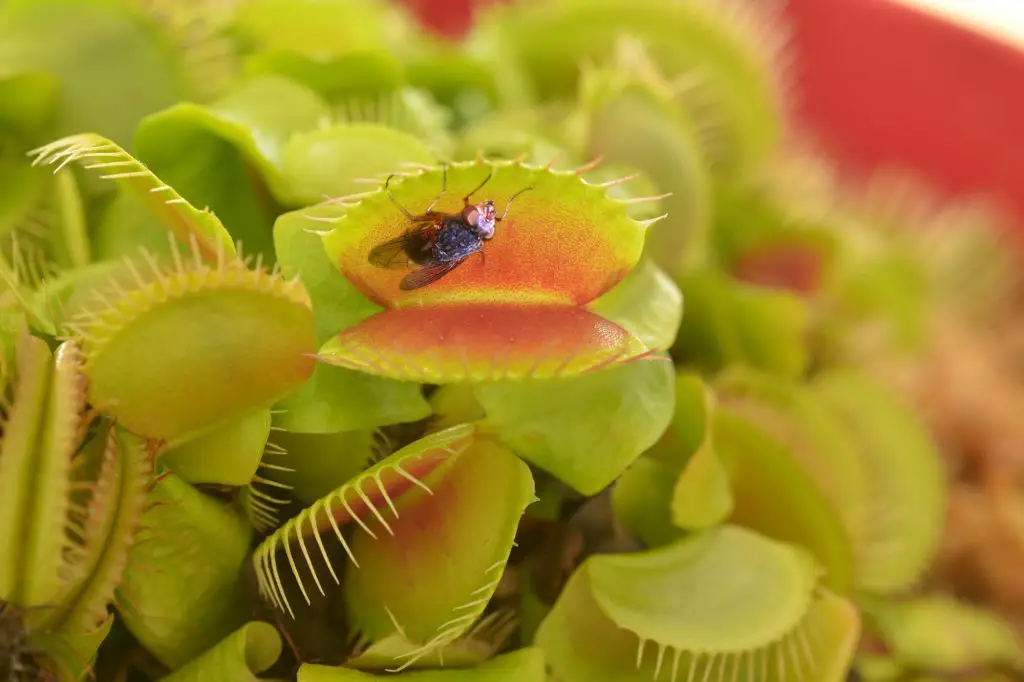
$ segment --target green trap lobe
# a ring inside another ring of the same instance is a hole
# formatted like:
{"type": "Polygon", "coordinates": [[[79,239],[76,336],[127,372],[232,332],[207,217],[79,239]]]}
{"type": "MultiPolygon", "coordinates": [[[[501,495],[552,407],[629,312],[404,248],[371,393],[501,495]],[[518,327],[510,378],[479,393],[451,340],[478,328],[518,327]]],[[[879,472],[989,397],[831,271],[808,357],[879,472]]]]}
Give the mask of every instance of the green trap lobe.
{"type": "Polygon", "coordinates": [[[265,408],[181,442],[168,442],[168,449],[159,456],[161,464],[174,472],[188,483],[198,484],[207,483],[236,486],[244,486],[250,482],[258,469],[271,428],[271,414],[269,408],[265,408]]]}
{"type": "Polygon", "coordinates": [[[316,94],[293,82],[273,75],[248,81],[208,106],[182,103],[143,119],[136,131],[135,144],[139,158],[195,205],[209,206],[220,217],[235,240],[241,240],[248,252],[262,253],[269,262],[273,256],[271,228],[274,216],[279,212],[278,203],[300,205],[281,175],[282,149],[293,134],[315,128],[321,121],[329,118],[329,108],[316,94]]]}
{"type": "Polygon", "coordinates": [[[433,495],[419,489],[397,502],[398,517],[389,522],[393,532],[374,539],[364,534],[353,539],[353,551],[360,561],[360,568],[347,576],[344,586],[350,617],[359,630],[374,639],[389,635],[398,628],[412,642],[423,644],[428,651],[451,642],[466,632],[479,617],[500,580],[523,511],[534,498],[534,485],[528,467],[499,444],[479,438],[453,462],[442,477],[430,484],[433,495]]]}
{"type": "Polygon", "coordinates": [[[87,505],[89,513],[79,559],[72,567],[74,576],[61,596],[62,608],[44,614],[42,620],[46,627],[68,634],[85,635],[105,620],[116,589],[120,583],[145,505],[151,470],[149,455],[142,440],[108,424],[102,429],[78,456],[86,459],[86,467],[96,467],[93,490],[87,505]]]}
{"type": "Polygon", "coordinates": [[[287,560],[285,571],[289,569],[305,602],[311,603],[309,586],[310,580],[323,596],[321,559],[313,560],[319,553],[328,571],[337,583],[338,577],[321,536],[334,535],[355,567],[359,566],[359,560],[341,529],[352,521],[370,537],[378,537],[392,527],[384,514],[395,514],[407,495],[424,494],[436,481],[441,479],[472,441],[476,429],[470,425],[461,425],[422,438],[391,454],[322,497],[280,527],[260,544],[252,558],[262,596],[279,609],[295,616],[282,578],[281,549],[287,560]],[[370,524],[381,525],[375,532],[370,524]]]}
{"type": "Polygon", "coordinates": [[[41,542],[48,543],[60,538],[62,531],[53,534],[51,526],[65,512],[67,484],[66,477],[40,481],[41,474],[56,463],[40,461],[39,456],[42,437],[41,429],[46,420],[53,377],[52,357],[45,343],[23,331],[16,345],[16,359],[17,376],[12,407],[3,426],[3,439],[0,445],[0,515],[5,521],[0,527],[0,560],[3,564],[0,574],[0,599],[30,607],[52,597],[58,586],[57,570],[61,561],[55,556],[46,557],[47,565],[36,565],[41,542]]]}
{"type": "Polygon", "coordinates": [[[672,522],[676,527],[696,530],[710,527],[722,522],[730,516],[734,508],[734,502],[728,472],[716,451],[712,440],[708,438],[691,458],[675,482],[671,495],[670,508],[672,522]]]}
{"type": "Polygon", "coordinates": [[[327,197],[339,197],[365,191],[366,187],[359,180],[384,175],[407,163],[426,164],[436,163],[437,159],[425,143],[411,134],[372,123],[352,123],[329,126],[292,136],[281,152],[281,169],[283,180],[290,189],[290,193],[300,204],[317,204],[327,197]]]}
{"type": "Polygon", "coordinates": [[[728,473],[733,501],[733,509],[729,522],[753,529],[775,539],[804,546],[811,550],[825,568],[823,583],[840,594],[848,594],[854,585],[854,560],[851,542],[837,513],[811,478],[787,449],[754,424],[724,408],[716,411],[713,420],[713,443],[728,473]]]}
{"type": "Polygon", "coordinates": [[[908,589],[918,581],[932,560],[941,541],[946,513],[947,481],[941,458],[933,438],[911,409],[869,377],[849,370],[830,370],[819,375],[812,385],[813,393],[836,415],[857,452],[867,476],[867,519],[858,554],[858,583],[865,590],[884,594],[908,589]]]}
{"type": "Polygon", "coordinates": [[[94,133],[83,133],[59,139],[31,152],[34,165],[57,165],[56,172],[68,164],[76,162],[97,173],[100,179],[111,180],[133,196],[169,230],[173,233],[179,242],[199,252],[207,262],[215,262],[219,256],[235,253],[234,242],[218,218],[208,210],[198,210],[168,184],[145,165],[112,141],[94,133]]]}
{"type": "Polygon", "coordinates": [[[116,416],[124,427],[145,437],[170,439],[197,432],[267,406],[301,386],[313,371],[314,330],[312,313],[301,285],[291,284],[260,271],[251,271],[230,263],[216,271],[201,269],[171,275],[125,295],[104,312],[105,319],[85,328],[86,371],[91,380],[91,401],[116,416]]]}
{"type": "Polygon", "coordinates": [[[181,667],[244,624],[249,609],[244,603],[241,570],[249,551],[252,529],[233,509],[202,493],[172,474],[162,476],[149,499],[160,506],[151,506],[143,515],[141,523],[148,528],[132,548],[123,581],[117,591],[116,607],[127,628],[157,659],[172,669],[181,667]]]}
{"type": "Polygon", "coordinates": [[[600,556],[588,564],[592,592],[598,605],[613,621],[641,637],[676,648],[704,651],[753,649],[778,639],[797,626],[809,605],[820,572],[811,554],[786,544],[775,542],[742,528],[728,525],[658,549],[642,553],[600,556]],[[726,618],[724,605],[743,605],[743,616],[736,610],[726,618]]]}
{"type": "Polygon", "coordinates": [[[855,609],[848,603],[819,590],[816,579],[819,569],[806,552],[734,526],[727,526],[680,540],[661,549],[633,554],[595,556],[587,560],[569,581],[537,633],[536,642],[544,651],[553,678],[568,682],[589,682],[596,679],[618,682],[693,682],[725,682],[755,679],[767,682],[839,682],[844,679],[860,629],[855,609]]]}

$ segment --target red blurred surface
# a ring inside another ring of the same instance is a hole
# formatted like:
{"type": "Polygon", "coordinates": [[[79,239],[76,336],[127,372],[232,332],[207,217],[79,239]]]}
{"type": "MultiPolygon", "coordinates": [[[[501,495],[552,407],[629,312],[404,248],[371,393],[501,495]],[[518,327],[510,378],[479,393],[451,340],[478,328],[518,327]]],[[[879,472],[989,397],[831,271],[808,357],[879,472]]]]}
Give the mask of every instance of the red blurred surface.
{"type": "MultiPolygon", "coordinates": [[[[853,170],[881,165],[918,170],[939,188],[953,194],[990,191],[1008,203],[1024,225],[1024,52],[940,19],[886,0],[788,0],[788,11],[795,28],[795,54],[800,75],[796,94],[800,118],[809,123],[826,149],[853,170]]],[[[428,26],[445,35],[457,36],[470,25],[472,8],[495,0],[403,0],[428,26]]]]}

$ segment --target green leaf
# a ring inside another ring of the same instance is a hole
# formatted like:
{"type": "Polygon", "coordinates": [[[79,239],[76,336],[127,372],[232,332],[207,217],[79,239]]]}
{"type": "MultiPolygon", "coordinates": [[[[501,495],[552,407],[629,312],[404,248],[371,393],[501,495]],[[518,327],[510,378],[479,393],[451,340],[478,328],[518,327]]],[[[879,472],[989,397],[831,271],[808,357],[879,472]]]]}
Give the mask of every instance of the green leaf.
{"type": "Polygon", "coordinates": [[[616,517],[628,531],[639,539],[648,547],[659,547],[685,536],[684,531],[674,525],[668,514],[672,503],[674,483],[679,474],[678,468],[656,459],[641,457],[630,466],[615,483],[612,489],[611,500],[616,517]]]}
{"type": "Polygon", "coordinates": [[[230,680],[234,682],[256,682],[258,674],[271,667],[280,656],[282,645],[280,636],[273,626],[266,622],[253,621],[240,628],[213,647],[170,675],[162,678],[162,682],[220,682],[230,680]]]}
{"type": "Polygon", "coordinates": [[[261,461],[271,428],[271,414],[269,408],[264,408],[193,437],[168,443],[168,449],[161,454],[160,461],[163,466],[173,471],[184,481],[194,484],[215,484],[237,486],[247,485],[256,473],[261,461]]]}
{"type": "Polygon", "coordinates": [[[291,186],[282,179],[281,167],[285,145],[295,133],[311,130],[330,117],[328,106],[313,92],[293,82],[275,76],[267,76],[248,81],[207,106],[181,103],[148,117],[140,123],[134,140],[139,158],[195,205],[209,206],[220,218],[234,239],[242,241],[248,252],[261,253],[269,263],[273,258],[271,230],[278,203],[301,205],[301,200],[291,194],[291,186]]]}
{"type": "Polygon", "coordinates": [[[53,132],[57,137],[92,130],[120,145],[127,145],[139,120],[150,113],[172,104],[185,94],[181,59],[147,16],[126,2],[85,2],[73,0],[43,0],[38,2],[7,3],[0,8],[0,62],[8,72],[44,72],[55,76],[58,89],[58,108],[53,132]]]}
{"type": "Polygon", "coordinates": [[[0,74],[0,131],[22,139],[32,139],[51,123],[59,85],[57,77],[51,72],[34,68],[20,73],[13,72],[5,66],[5,73],[0,74]]]}
{"type": "Polygon", "coordinates": [[[665,462],[680,465],[685,464],[707,439],[710,426],[710,418],[713,411],[713,397],[710,390],[699,375],[683,370],[675,376],[675,401],[673,417],[670,425],[659,440],[648,452],[650,456],[665,462]]]}
{"type": "Polygon", "coordinates": [[[0,193],[0,235],[6,244],[16,233],[20,238],[25,226],[39,222],[47,197],[49,179],[46,173],[25,163],[22,146],[9,143],[0,134],[0,145],[7,148],[0,149],[0,171],[4,180],[4,186],[0,193]]]}
{"type": "Polygon", "coordinates": [[[443,476],[434,475],[424,481],[432,493],[417,488],[396,501],[397,517],[386,526],[387,536],[356,535],[351,548],[361,567],[347,576],[343,585],[350,621],[358,630],[374,641],[396,632],[423,646],[402,656],[396,663],[403,667],[424,654],[451,643],[464,634],[480,616],[498,584],[512,548],[521,513],[534,499],[534,483],[528,467],[500,445],[480,438],[457,456],[446,462],[443,476]],[[424,580],[432,586],[428,593],[418,588],[424,580]]]}
{"type": "Polygon", "coordinates": [[[182,667],[245,623],[249,610],[242,601],[241,569],[248,555],[252,531],[241,517],[222,503],[203,494],[172,474],[164,474],[151,493],[152,506],[143,515],[142,524],[150,529],[132,547],[123,581],[117,591],[117,610],[129,630],[149,652],[172,670],[182,667]]]}
{"type": "Polygon", "coordinates": [[[964,674],[994,666],[1007,666],[1019,672],[1024,670],[1024,650],[1014,629],[1010,623],[979,607],[942,595],[928,595],[903,601],[871,600],[864,605],[867,620],[878,632],[893,658],[905,669],[931,672],[941,676],[964,674]]]}
{"type": "Polygon", "coordinates": [[[690,272],[677,280],[687,305],[687,314],[680,327],[673,353],[680,361],[694,365],[707,372],[716,372],[731,364],[742,364],[785,376],[798,376],[804,372],[809,362],[806,336],[808,332],[809,318],[806,302],[790,292],[766,289],[732,280],[718,271],[707,269],[690,272]]]}
{"type": "MultiPolygon", "coordinates": [[[[145,197],[122,191],[110,202],[94,225],[90,234],[93,258],[97,261],[120,261],[126,257],[136,257],[141,249],[158,257],[171,256],[171,243],[167,237],[167,230],[158,216],[152,213],[144,201],[145,197]]],[[[229,239],[225,229],[221,228],[224,236],[229,239]]]]}
{"type": "Polygon", "coordinates": [[[247,42],[253,51],[293,51],[303,54],[332,57],[357,51],[389,46],[389,40],[400,35],[401,21],[395,10],[379,0],[253,0],[244,4],[236,13],[234,19],[234,30],[241,39],[247,42]]]}
{"type": "Polygon", "coordinates": [[[635,335],[649,348],[663,350],[673,347],[683,314],[683,296],[676,284],[662,271],[649,260],[643,260],[614,288],[590,304],[590,309],[605,318],[611,320],[635,335]]]}
{"type": "Polygon", "coordinates": [[[475,391],[486,416],[481,426],[506,444],[518,455],[551,473],[583,494],[595,494],[615,480],[637,457],[657,440],[671,420],[674,402],[673,369],[667,358],[656,356],[575,378],[481,384],[475,391]],[[600,420],[602,428],[593,428],[594,420],[600,420]]]}
{"type": "MultiPolygon", "coordinates": [[[[516,682],[543,682],[547,679],[545,673],[543,653],[537,648],[531,647],[505,654],[473,668],[453,670],[414,671],[403,674],[401,679],[413,682],[508,682],[512,680],[516,682]]],[[[306,663],[301,666],[298,673],[298,682],[370,682],[381,678],[364,672],[338,667],[331,667],[306,663]]]]}
{"type": "Polygon", "coordinates": [[[56,669],[57,682],[79,682],[94,672],[93,666],[99,648],[108,635],[115,620],[114,613],[109,613],[104,618],[101,624],[84,633],[78,634],[65,631],[43,630],[29,633],[26,639],[26,644],[34,649],[43,653],[56,669]]]}
{"type": "Polygon", "coordinates": [[[734,504],[728,471],[715,450],[713,440],[710,436],[690,459],[676,481],[671,494],[670,509],[672,523],[679,528],[698,530],[719,524],[733,514],[734,504]]]}
{"type": "Polygon", "coordinates": [[[277,409],[284,411],[277,421],[280,426],[290,431],[305,433],[327,433],[365,429],[392,424],[411,422],[426,418],[431,414],[430,406],[423,397],[420,384],[384,378],[345,368],[322,363],[317,363],[309,380],[296,392],[277,403],[277,409]]]}
{"type": "MultiPolygon", "coordinates": [[[[267,477],[290,487],[289,493],[304,504],[310,504],[341,487],[369,466],[374,455],[374,432],[370,430],[357,430],[332,433],[298,433],[279,431],[272,434],[271,442],[275,447],[268,448],[268,453],[280,452],[283,456],[273,459],[274,463],[287,467],[288,471],[282,470],[268,472],[267,477]]],[[[282,416],[278,414],[277,421],[281,420],[282,416]]]]}
{"type": "Polygon", "coordinates": [[[282,181],[289,189],[289,195],[299,204],[317,204],[327,197],[337,197],[363,192],[366,186],[358,181],[385,175],[401,168],[407,163],[424,164],[436,164],[436,157],[424,142],[411,134],[374,123],[335,124],[292,136],[281,151],[281,169],[282,181]]]}
{"type": "Polygon", "coordinates": [[[283,214],[276,221],[274,227],[274,242],[279,264],[285,277],[299,277],[309,293],[315,315],[318,343],[322,343],[339,332],[355,325],[383,309],[367,299],[339,270],[328,257],[321,237],[312,231],[310,221],[335,218],[344,214],[344,207],[328,204],[283,214]]]}
{"type": "Polygon", "coordinates": [[[245,64],[247,73],[256,76],[274,75],[287,78],[312,90],[332,102],[355,96],[371,96],[397,89],[405,83],[403,66],[400,60],[390,52],[383,49],[370,49],[349,53],[328,59],[285,50],[257,53],[248,57],[245,64]]]}
{"type": "Polygon", "coordinates": [[[452,113],[436,101],[428,91],[404,86],[391,91],[371,96],[351,96],[339,102],[334,108],[337,122],[345,124],[370,124],[382,126],[409,134],[425,143],[437,158],[447,158],[453,143],[450,127],[452,113]]]}
{"type": "Polygon", "coordinates": [[[475,58],[459,47],[437,42],[425,48],[417,46],[412,55],[406,58],[406,77],[411,85],[424,89],[432,94],[438,102],[450,109],[454,114],[456,128],[462,123],[471,122],[497,105],[500,97],[494,71],[485,63],[475,58]]]}
{"type": "Polygon", "coordinates": [[[724,526],[651,551],[628,554],[591,556],[574,574],[538,632],[536,642],[543,650],[554,676],[567,682],[599,679],[625,682],[658,679],[663,675],[672,680],[697,679],[719,682],[752,677],[757,669],[761,679],[782,682],[839,682],[844,679],[860,631],[856,611],[850,604],[823,591],[818,587],[819,566],[805,551],[734,526],[724,526]]]}
{"type": "Polygon", "coordinates": [[[50,244],[55,264],[59,267],[82,267],[92,261],[87,231],[84,201],[77,181],[71,172],[57,173],[53,182],[51,199],[56,215],[55,225],[60,229],[53,230],[50,236],[50,244]]]}
{"type": "MultiPolygon", "coordinates": [[[[484,616],[459,638],[447,645],[423,654],[410,664],[408,670],[418,670],[440,668],[470,668],[481,664],[494,657],[496,653],[504,649],[519,627],[516,613],[508,608],[499,608],[484,616]]],[[[410,642],[399,634],[395,633],[363,648],[353,657],[346,660],[345,667],[361,670],[380,672],[390,670],[396,661],[415,654],[421,645],[410,642]]]]}

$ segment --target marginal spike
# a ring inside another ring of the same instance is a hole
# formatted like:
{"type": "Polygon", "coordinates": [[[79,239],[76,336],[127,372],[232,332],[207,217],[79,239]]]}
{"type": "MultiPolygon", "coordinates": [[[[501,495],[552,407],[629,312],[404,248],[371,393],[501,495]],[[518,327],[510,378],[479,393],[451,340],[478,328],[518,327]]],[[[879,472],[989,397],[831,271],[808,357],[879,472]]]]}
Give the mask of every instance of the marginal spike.
{"type": "Polygon", "coordinates": [[[668,213],[663,214],[647,220],[638,221],[636,222],[645,228],[648,228],[664,219],[668,217],[668,213]]]}
{"type": "Polygon", "coordinates": [[[621,199],[617,200],[619,204],[629,205],[647,203],[658,201],[672,196],[673,192],[669,192],[658,195],[621,199]]]}
{"type": "Polygon", "coordinates": [[[577,176],[597,168],[604,160],[604,155],[599,155],[590,161],[580,166],[573,171],[577,176]]]}
{"type": "Polygon", "coordinates": [[[597,187],[608,188],[623,184],[638,178],[641,174],[638,172],[626,176],[596,184],[597,187]]]}

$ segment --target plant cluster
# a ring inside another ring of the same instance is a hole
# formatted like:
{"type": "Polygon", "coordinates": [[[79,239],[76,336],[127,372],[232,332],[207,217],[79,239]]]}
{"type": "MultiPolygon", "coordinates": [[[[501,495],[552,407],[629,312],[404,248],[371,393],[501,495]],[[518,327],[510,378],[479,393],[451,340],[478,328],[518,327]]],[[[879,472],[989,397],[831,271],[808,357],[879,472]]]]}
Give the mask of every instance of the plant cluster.
{"type": "Polygon", "coordinates": [[[927,193],[887,177],[856,184],[841,179],[791,122],[786,25],[772,6],[728,0],[520,0],[483,12],[465,39],[443,42],[383,0],[8,0],[0,5],[0,369],[0,678],[17,680],[354,682],[396,675],[411,682],[754,682],[918,681],[949,679],[1010,680],[1024,658],[1011,629],[986,612],[926,586],[943,532],[948,478],[932,435],[909,402],[939,321],[993,319],[1014,281],[997,214],[980,204],[927,202],[927,193]],[[457,214],[474,188],[473,201],[492,200],[503,219],[480,251],[427,287],[401,288],[409,269],[378,267],[367,255],[429,209],[457,214]]]}

